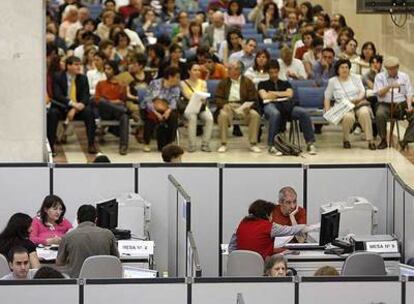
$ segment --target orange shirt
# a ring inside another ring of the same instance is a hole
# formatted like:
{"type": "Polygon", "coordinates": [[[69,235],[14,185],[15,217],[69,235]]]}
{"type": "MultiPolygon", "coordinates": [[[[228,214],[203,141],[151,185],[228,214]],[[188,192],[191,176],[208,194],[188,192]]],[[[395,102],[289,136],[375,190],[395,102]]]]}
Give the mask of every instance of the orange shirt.
{"type": "Polygon", "coordinates": [[[208,73],[206,69],[202,69],[201,74],[201,78],[204,80],[219,80],[227,78],[227,71],[226,67],[223,64],[215,63],[215,69],[213,73],[209,75],[208,79],[207,76],[208,73]]]}
{"type": "MultiPolygon", "coordinates": [[[[289,216],[286,216],[282,214],[280,206],[281,205],[277,205],[274,210],[272,216],[272,221],[278,224],[288,226],[292,226],[292,224],[289,216]]],[[[304,208],[300,207],[299,206],[299,210],[295,216],[295,218],[297,222],[297,224],[306,224],[306,211],[304,208]]]]}
{"type": "Polygon", "coordinates": [[[111,82],[107,80],[102,80],[104,81],[99,81],[96,87],[95,94],[95,100],[97,103],[102,99],[109,101],[115,100],[119,99],[125,101],[126,94],[125,87],[120,84],[117,82],[111,82]]]}

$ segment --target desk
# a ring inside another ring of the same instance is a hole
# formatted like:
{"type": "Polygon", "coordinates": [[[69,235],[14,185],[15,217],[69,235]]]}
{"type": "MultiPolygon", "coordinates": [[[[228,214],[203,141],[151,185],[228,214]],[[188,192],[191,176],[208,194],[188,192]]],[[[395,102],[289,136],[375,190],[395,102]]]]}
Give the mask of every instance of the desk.
{"type": "MultiPolygon", "coordinates": [[[[314,272],[319,268],[323,266],[331,266],[335,268],[340,273],[343,263],[349,254],[342,255],[340,256],[328,254],[324,254],[323,250],[301,250],[299,255],[284,255],[288,260],[288,267],[291,267],[297,270],[299,276],[313,276],[314,272]]],[[[400,271],[399,267],[401,256],[399,253],[389,253],[380,255],[384,258],[386,268],[389,275],[399,275],[400,271]]]]}

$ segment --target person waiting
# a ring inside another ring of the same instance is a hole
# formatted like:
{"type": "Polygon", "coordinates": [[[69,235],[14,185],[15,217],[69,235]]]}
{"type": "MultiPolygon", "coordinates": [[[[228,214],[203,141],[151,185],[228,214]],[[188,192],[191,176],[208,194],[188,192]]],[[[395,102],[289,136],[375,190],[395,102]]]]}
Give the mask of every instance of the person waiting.
{"type": "Polygon", "coordinates": [[[218,85],[215,96],[218,109],[218,122],[220,133],[221,146],[219,147],[218,152],[223,153],[227,151],[227,139],[228,128],[232,125],[234,116],[244,119],[249,124],[249,135],[250,151],[260,154],[261,150],[257,145],[259,126],[260,128],[260,118],[257,94],[257,92],[253,82],[242,74],[244,68],[242,61],[231,61],[228,67],[228,73],[229,77],[221,81],[218,85]],[[246,107],[240,111],[239,109],[245,102],[254,102],[250,107],[246,107]]]}
{"type": "Polygon", "coordinates": [[[226,36],[226,40],[223,41],[220,45],[219,51],[218,52],[218,56],[220,60],[223,64],[227,64],[230,56],[234,53],[241,51],[243,47],[243,36],[239,27],[233,27],[231,28],[230,28],[226,36]]]}
{"type": "Polygon", "coordinates": [[[54,145],[56,141],[56,133],[58,125],[60,119],[77,120],[83,120],[86,126],[88,142],[88,153],[96,154],[97,150],[94,143],[95,133],[95,121],[92,109],[89,105],[90,98],[88,81],[86,76],[81,74],[81,60],[75,56],[71,56],[66,59],[65,65],[66,70],[56,74],[53,78],[53,99],[51,108],[47,111],[47,135],[52,152],[54,152],[54,145]]]}
{"type": "Polygon", "coordinates": [[[339,276],[339,274],[337,270],[334,267],[330,266],[323,266],[321,267],[315,271],[314,276],[339,276]]]}
{"type": "Polygon", "coordinates": [[[8,254],[7,258],[9,262],[9,267],[11,271],[10,273],[2,277],[1,280],[28,280],[33,278],[37,270],[35,269],[30,269],[30,263],[28,250],[26,248],[19,246],[11,248],[8,254]]]}
{"type": "Polygon", "coordinates": [[[175,67],[169,67],[165,69],[163,78],[153,80],[150,84],[148,90],[141,108],[144,109],[144,144],[145,142],[144,152],[151,152],[150,142],[154,129],[158,124],[157,135],[157,142],[158,150],[161,151],[164,146],[174,141],[178,124],[177,106],[180,98],[180,90],[179,86],[180,80],[180,70],[175,67]]]}
{"type": "MultiPolygon", "coordinates": [[[[201,151],[207,152],[211,152],[210,143],[213,126],[213,116],[206,103],[206,99],[203,99],[203,104],[198,113],[190,113],[187,106],[184,113],[184,114],[188,121],[188,137],[189,143],[188,148],[188,152],[196,152],[196,139],[197,119],[198,115],[204,123],[203,136],[201,146],[201,151]]],[[[181,91],[185,99],[190,100],[195,92],[207,92],[207,85],[206,81],[201,79],[201,72],[200,67],[197,63],[193,62],[188,65],[189,78],[185,80],[181,81],[181,91]]]]}
{"type": "Polygon", "coordinates": [[[329,79],[335,76],[335,51],[331,48],[323,48],[321,58],[316,61],[313,65],[312,77],[316,82],[318,86],[322,86],[329,81],[329,79]]]}
{"type": "Polygon", "coordinates": [[[34,244],[51,245],[58,245],[61,241],[61,237],[65,234],[72,228],[72,224],[66,219],[64,217],[66,210],[65,205],[60,197],[55,195],[47,195],[43,201],[43,202],[37,216],[33,218],[32,225],[32,229],[30,235],[30,239],[34,244]]]}
{"type": "Polygon", "coordinates": [[[9,252],[13,247],[18,246],[25,248],[29,254],[30,268],[39,268],[40,264],[37,254],[36,250],[36,246],[29,238],[30,233],[31,231],[32,219],[29,215],[22,213],[14,213],[9,220],[4,230],[0,234],[0,254],[7,256],[9,252]]]}
{"type": "Polygon", "coordinates": [[[293,119],[298,119],[306,141],[309,154],[314,155],[317,153],[315,143],[315,138],[311,119],[308,113],[301,107],[294,105],[293,99],[293,90],[289,82],[285,81],[279,79],[279,74],[280,68],[277,60],[271,60],[269,64],[269,71],[270,79],[259,83],[258,87],[259,95],[264,105],[264,112],[266,117],[269,121],[268,144],[269,153],[276,154],[277,150],[274,146],[274,137],[279,133],[286,121],[293,119]]]}
{"type": "Polygon", "coordinates": [[[243,27],[246,22],[243,12],[243,7],[241,2],[237,0],[230,0],[228,4],[227,12],[224,13],[224,21],[226,25],[232,26],[243,27]]]}
{"type": "Polygon", "coordinates": [[[273,2],[271,2],[264,5],[262,13],[263,17],[257,25],[258,33],[262,33],[265,38],[272,38],[272,36],[269,32],[269,29],[275,29],[279,28],[280,19],[279,16],[279,11],[277,5],[273,2]]]}
{"type": "Polygon", "coordinates": [[[271,277],[283,277],[287,276],[287,261],[283,256],[279,254],[274,254],[276,255],[273,255],[265,261],[264,268],[264,276],[271,277]]]}
{"type": "Polygon", "coordinates": [[[278,59],[280,67],[279,70],[279,78],[284,81],[289,80],[307,79],[307,75],[303,64],[301,60],[293,58],[293,51],[288,47],[286,46],[281,49],[281,57],[282,58],[278,59]]]}
{"type": "Polygon", "coordinates": [[[371,117],[372,113],[369,103],[365,98],[365,90],[361,78],[358,76],[350,73],[351,67],[351,62],[347,59],[339,59],[335,66],[335,71],[336,77],[331,78],[325,91],[324,110],[326,113],[331,107],[331,100],[335,100],[335,102],[342,102],[346,100],[354,104],[355,108],[346,113],[342,119],[343,143],[344,149],[351,149],[350,137],[350,133],[357,119],[366,135],[366,139],[368,142],[368,148],[371,150],[376,150],[376,146],[374,142],[371,117]]]}
{"type": "Polygon", "coordinates": [[[201,69],[201,78],[204,80],[221,80],[226,78],[227,76],[227,71],[226,67],[222,64],[214,61],[213,57],[211,54],[207,53],[203,53],[198,61],[199,64],[201,69]]]}
{"type": "Polygon", "coordinates": [[[45,266],[42,267],[38,269],[33,277],[33,279],[65,279],[66,277],[59,271],[51,267],[45,266]]]}
{"type": "Polygon", "coordinates": [[[253,67],[248,68],[244,74],[244,76],[248,78],[253,81],[257,88],[258,83],[262,81],[265,81],[269,79],[269,72],[268,74],[269,67],[270,55],[268,51],[266,50],[259,50],[256,54],[256,55],[253,67]]]}
{"type": "Polygon", "coordinates": [[[317,36],[315,36],[313,40],[310,48],[303,56],[302,62],[303,62],[305,69],[306,72],[308,76],[308,80],[313,78],[313,66],[322,55],[323,45],[323,39],[317,36]]]}
{"type": "Polygon", "coordinates": [[[254,38],[250,38],[246,40],[246,42],[241,51],[233,53],[229,58],[229,62],[235,61],[237,60],[242,62],[244,66],[245,70],[253,66],[255,58],[255,54],[257,46],[257,42],[254,38]]]}
{"type": "Polygon", "coordinates": [[[114,61],[109,61],[104,64],[105,75],[107,79],[99,82],[96,87],[95,96],[95,102],[97,105],[101,119],[110,120],[114,119],[119,120],[119,128],[111,130],[116,134],[119,133],[120,140],[119,151],[119,155],[126,155],[128,150],[129,124],[129,119],[125,102],[126,98],[126,88],[120,84],[116,78],[119,73],[118,66],[114,61]]]}
{"type": "Polygon", "coordinates": [[[162,158],[165,163],[181,163],[182,161],[182,155],[184,154],[184,150],[179,146],[174,144],[169,144],[165,146],[164,146],[162,150],[162,158]]]}
{"type": "Polygon", "coordinates": [[[414,141],[414,118],[412,114],[413,109],[412,106],[412,87],[409,76],[406,73],[399,71],[399,60],[395,57],[389,57],[384,60],[384,66],[386,70],[376,75],[374,83],[374,92],[378,98],[378,106],[376,112],[376,122],[379,135],[381,139],[378,149],[385,149],[387,146],[387,129],[386,127],[387,121],[391,115],[391,103],[395,103],[396,107],[393,114],[395,118],[402,119],[406,111],[407,114],[407,119],[411,122],[407,128],[403,139],[400,143],[400,147],[403,149],[407,148],[408,143],[414,141]]]}
{"type": "Polygon", "coordinates": [[[102,255],[111,255],[119,257],[119,253],[117,248],[115,236],[113,234],[110,230],[98,227],[95,224],[97,217],[97,215],[95,207],[91,205],[82,205],[77,212],[77,216],[78,226],[63,237],[59,248],[56,261],[56,265],[61,266],[66,266],[70,277],[74,278],[78,277],[83,263],[85,259],[91,256],[102,255]]]}
{"type": "Polygon", "coordinates": [[[224,22],[224,15],[221,11],[217,11],[213,13],[211,20],[211,24],[204,30],[202,45],[207,45],[210,51],[216,52],[219,48],[221,42],[225,40],[228,32],[229,28],[224,22]]]}
{"type": "Polygon", "coordinates": [[[258,199],[249,206],[249,207],[247,216],[242,219],[237,229],[235,234],[232,235],[229,246],[229,251],[238,250],[248,250],[257,252],[265,259],[273,255],[275,250],[274,245],[274,238],[277,237],[295,235],[299,233],[308,231],[306,225],[284,226],[272,222],[272,213],[275,207],[273,203],[258,199]]]}

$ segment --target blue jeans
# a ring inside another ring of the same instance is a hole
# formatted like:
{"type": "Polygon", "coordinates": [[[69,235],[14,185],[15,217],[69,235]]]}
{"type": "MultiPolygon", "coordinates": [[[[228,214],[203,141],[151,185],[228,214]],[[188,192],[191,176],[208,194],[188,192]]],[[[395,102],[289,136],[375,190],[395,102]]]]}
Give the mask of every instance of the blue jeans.
{"type": "MultiPolygon", "coordinates": [[[[274,136],[280,132],[282,118],[281,114],[274,103],[269,103],[264,106],[264,112],[266,117],[269,121],[268,142],[268,146],[273,146],[273,142],[274,136]]],[[[305,139],[306,143],[314,143],[315,139],[312,122],[309,115],[307,113],[304,108],[295,106],[292,111],[291,116],[293,120],[298,120],[305,139]]]]}

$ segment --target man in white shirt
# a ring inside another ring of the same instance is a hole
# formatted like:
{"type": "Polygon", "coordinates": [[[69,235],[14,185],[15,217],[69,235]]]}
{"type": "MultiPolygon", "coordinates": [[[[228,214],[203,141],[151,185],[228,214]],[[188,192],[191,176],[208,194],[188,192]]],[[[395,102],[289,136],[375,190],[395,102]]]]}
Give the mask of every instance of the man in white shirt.
{"type": "Polygon", "coordinates": [[[307,75],[303,64],[301,60],[293,58],[293,54],[291,49],[285,46],[281,51],[281,57],[278,61],[280,66],[279,79],[285,81],[290,80],[307,79],[307,75]]]}
{"type": "MultiPolygon", "coordinates": [[[[374,92],[378,98],[378,106],[376,112],[376,122],[379,135],[381,139],[378,149],[383,149],[387,148],[387,130],[386,125],[391,113],[391,107],[394,107],[394,117],[401,118],[405,111],[408,113],[412,112],[412,104],[411,104],[413,92],[409,76],[405,73],[399,71],[399,60],[395,57],[389,57],[384,60],[384,66],[386,71],[377,74],[374,83],[374,92]],[[404,111],[405,105],[406,102],[406,108],[404,111]]],[[[406,135],[410,132],[407,127],[406,135]]]]}
{"type": "Polygon", "coordinates": [[[9,266],[12,272],[2,277],[1,280],[23,280],[32,279],[37,270],[33,269],[30,269],[30,264],[28,251],[24,247],[16,246],[18,247],[13,247],[10,251],[8,255],[9,262],[9,266]]]}
{"type": "Polygon", "coordinates": [[[87,79],[88,79],[90,95],[93,96],[95,95],[95,91],[97,83],[102,80],[106,80],[106,76],[104,72],[104,65],[106,58],[106,57],[102,52],[98,52],[94,55],[94,59],[95,69],[91,70],[87,72],[87,79]]]}
{"type": "Polygon", "coordinates": [[[218,47],[226,38],[228,30],[228,26],[224,23],[224,16],[222,12],[218,11],[213,14],[212,19],[212,24],[206,28],[206,29],[203,36],[203,45],[208,45],[212,51],[218,51],[218,47]]]}

